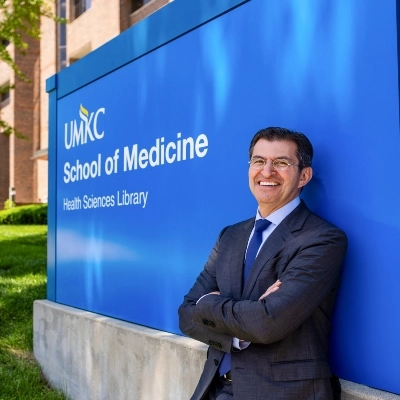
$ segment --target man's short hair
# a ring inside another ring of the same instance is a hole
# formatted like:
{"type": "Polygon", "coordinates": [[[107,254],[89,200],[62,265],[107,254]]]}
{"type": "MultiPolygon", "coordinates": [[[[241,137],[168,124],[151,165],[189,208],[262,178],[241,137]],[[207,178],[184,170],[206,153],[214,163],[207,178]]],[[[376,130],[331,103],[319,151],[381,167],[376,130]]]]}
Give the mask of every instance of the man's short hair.
{"type": "Polygon", "coordinates": [[[313,148],[311,143],[307,137],[302,133],[279,127],[268,127],[257,132],[253,138],[250,144],[249,153],[249,157],[251,158],[255,144],[261,139],[264,139],[268,141],[290,141],[294,142],[297,146],[297,157],[299,160],[299,169],[301,170],[306,167],[310,167],[312,162],[313,154],[313,148]]]}

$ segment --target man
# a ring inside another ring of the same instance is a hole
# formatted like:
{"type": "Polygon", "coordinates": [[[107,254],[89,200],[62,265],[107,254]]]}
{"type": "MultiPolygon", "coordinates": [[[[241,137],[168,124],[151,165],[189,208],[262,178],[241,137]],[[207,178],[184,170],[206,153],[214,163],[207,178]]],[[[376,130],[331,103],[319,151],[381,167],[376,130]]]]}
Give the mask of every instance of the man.
{"type": "MultiPolygon", "coordinates": [[[[204,268],[179,308],[180,326],[182,332],[195,339],[210,345],[203,373],[191,399],[278,400],[330,400],[334,398],[328,361],[328,336],[330,329],[329,318],[339,283],[340,269],[346,252],[347,240],[343,232],[328,222],[313,214],[299,198],[300,191],[312,178],[311,164],[313,153],[312,145],[303,134],[282,128],[269,128],[259,131],[252,139],[249,152],[249,187],[258,204],[256,217],[225,228],[221,233],[204,268]]],[[[340,391],[334,397],[340,398],[340,391]]]]}

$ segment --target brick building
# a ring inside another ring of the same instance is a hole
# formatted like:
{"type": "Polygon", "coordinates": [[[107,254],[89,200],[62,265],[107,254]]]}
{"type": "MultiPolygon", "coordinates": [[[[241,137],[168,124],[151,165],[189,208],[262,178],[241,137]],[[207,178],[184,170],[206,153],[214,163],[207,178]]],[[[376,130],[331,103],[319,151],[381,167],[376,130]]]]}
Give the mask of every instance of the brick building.
{"type": "Polygon", "coordinates": [[[14,200],[17,204],[26,204],[47,202],[47,158],[48,136],[48,97],[45,89],[46,79],[99,47],[133,25],[173,0],[58,0],[53,3],[53,12],[68,19],[68,24],[58,24],[49,19],[43,18],[41,22],[42,37],[40,41],[28,39],[29,49],[25,57],[15,52],[12,44],[8,44],[8,49],[19,67],[32,82],[27,84],[16,77],[14,71],[0,60],[0,89],[9,84],[15,84],[15,89],[0,94],[0,118],[13,126],[25,136],[26,140],[0,134],[0,210],[11,193],[15,193],[14,200]]]}

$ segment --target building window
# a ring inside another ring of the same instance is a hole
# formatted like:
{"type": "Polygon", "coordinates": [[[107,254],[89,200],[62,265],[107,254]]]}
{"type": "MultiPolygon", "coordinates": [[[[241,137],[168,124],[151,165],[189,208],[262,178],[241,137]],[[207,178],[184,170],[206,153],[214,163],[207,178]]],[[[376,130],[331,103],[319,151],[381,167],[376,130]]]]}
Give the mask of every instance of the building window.
{"type": "Polygon", "coordinates": [[[90,8],[91,4],[91,0],[73,0],[72,2],[73,6],[72,8],[73,14],[72,19],[76,19],[77,18],[87,10],[90,8]]]}
{"type": "Polygon", "coordinates": [[[1,86],[0,87],[0,108],[2,108],[7,105],[9,104],[10,98],[10,86],[9,82],[1,86]]]}
{"type": "Polygon", "coordinates": [[[131,0],[131,13],[135,12],[137,10],[143,6],[151,1],[152,0],[131,0]]]}
{"type": "MultiPolygon", "coordinates": [[[[57,30],[58,52],[58,71],[64,69],[67,65],[67,40],[66,42],[67,34],[67,23],[58,23],[57,30]]],[[[66,0],[58,0],[58,17],[66,19],[67,15],[66,14],[66,0]]]]}

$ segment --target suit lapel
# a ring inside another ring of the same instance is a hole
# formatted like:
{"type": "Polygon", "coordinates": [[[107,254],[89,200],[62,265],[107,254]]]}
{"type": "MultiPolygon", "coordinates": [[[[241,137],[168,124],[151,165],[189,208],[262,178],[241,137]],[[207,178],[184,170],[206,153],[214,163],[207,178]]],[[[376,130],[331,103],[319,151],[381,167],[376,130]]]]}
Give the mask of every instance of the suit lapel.
{"type": "MultiPolygon", "coordinates": [[[[267,267],[268,262],[285,246],[285,244],[294,238],[294,232],[300,230],[304,224],[305,221],[310,212],[304,202],[302,200],[298,207],[285,218],[276,228],[264,243],[254,263],[243,291],[241,298],[244,299],[248,299],[262,270],[267,267]]],[[[266,291],[269,288],[265,288],[266,291]]],[[[241,278],[243,273],[242,271],[241,278]]]]}
{"type": "Polygon", "coordinates": [[[254,217],[252,219],[245,221],[243,225],[239,228],[240,230],[233,245],[233,249],[231,254],[230,265],[230,287],[232,291],[232,298],[240,300],[242,293],[243,267],[244,263],[244,259],[249,238],[251,232],[253,228],[254,222],[254,217]]]}

